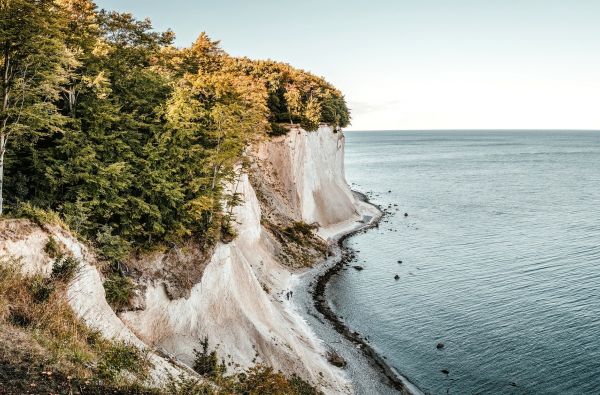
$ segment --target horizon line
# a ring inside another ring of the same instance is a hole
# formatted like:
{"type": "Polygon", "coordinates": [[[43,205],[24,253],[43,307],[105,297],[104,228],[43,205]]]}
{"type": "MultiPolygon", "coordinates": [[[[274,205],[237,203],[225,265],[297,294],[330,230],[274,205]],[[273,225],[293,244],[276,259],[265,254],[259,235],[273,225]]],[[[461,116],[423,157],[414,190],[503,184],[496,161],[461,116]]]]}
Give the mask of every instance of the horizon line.
{"type": "Polygon", "coordinates": [[[408,131],[412,132],[447,131],[520,131],[524,132],[549,131],[561,131],[584,132],[600,132],[600,129],[593,129],[559,128],[546,129],[540,128],[511,128],[503,129],[481,128],[447,128],[442,129],[441,128],[437,129],[356,129],[344,130],[344,132],[401,132],[408,131]]]}

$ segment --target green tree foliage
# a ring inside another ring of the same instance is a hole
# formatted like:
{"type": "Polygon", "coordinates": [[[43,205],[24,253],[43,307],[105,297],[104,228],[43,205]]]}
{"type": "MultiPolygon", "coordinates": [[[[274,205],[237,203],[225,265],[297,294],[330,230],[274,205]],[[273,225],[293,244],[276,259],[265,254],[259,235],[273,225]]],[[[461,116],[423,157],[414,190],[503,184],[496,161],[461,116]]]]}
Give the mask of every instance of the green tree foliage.
{"type": "Polygon", "coordinates": [[[246,58],[228,58],[224,67],[233,71],[250,76],[265,85],[268,93],[269,120],[276,135],[280,129],[279,124],[286,123],[299,123],[306,129],[310,131],[316,130],[320,123],[326,123],[337,129],[345,127],[350,123],[349,111],[341,92],[323,79],[305,71],[294,68],[287,64],[269,60],[265,61],[257,61],[246,58]]]}
{"type": "MultiPolygon", "coordinates": [[[[162,149],[163,157],[169,164],[169,168],[174,171],[173,178],[185,199],[177,210],[187,212],[187,218],[191,223],[204,224],[206,230],[215,230],[214,226],[221,226],[222,221],[214,221],[215,214],[219,214],[224,194],[223,181],[233,182],[236,174],[234,170],[246,146],[254,140],[267,128],[265,99],[267,94],[262,87],[246,76],[222,72],[207,73],[200,71],[195,74],[186,74],[180,81],[166,107],[165,116],[167,121],[165,132],[160,138],[159,145],[162,149]]],[[[177,236],[182,236],[191,229],[185,223],[183,228],[177,230],[177,236]]]]}
{"type": "Polygon", "coordinates": [[[338,128],[349,124],[348,109],[340,92],[321,78],[282,63],[229,57],[218,44],[203,32],[189,48],[173,48],[173,33],[155,31],[149,20],[137,20],[130,14],[98,10],[92,0],[1,0],[0,34],[3,105],[0,115],[0,139],[4,153],[9,137],[13,148],[7,151],[5,193],[9,207],[37,207],[55,212],[75,231],[95,243],[101,256],[113,265],[115,278],[122,276],[120,264],[134,248],[145,248],[160,243],[171,245],[192,237],[208,244],[231,237],[231,208],[238,201],[233,189],[248,145],[264,137],[266,132],[285,132],[287,123],[299,124],[313,131],[323,122],[338,128]]]}
{"type": "Polygon", "coordinates": [[[30,144],[36,140],[38,136],[50,132],[59,132],[63,122],[55,104],[59,97],[61,84],[67,81],[67,68],[74,64],[74,59],[66,48],[64,35],[62,29],[62,16],[52,0],[0,0],[0,98],[1,102],[0,113],[0,216],[3,211],[3,202],[4,160],[9,145],[30,144]]]}

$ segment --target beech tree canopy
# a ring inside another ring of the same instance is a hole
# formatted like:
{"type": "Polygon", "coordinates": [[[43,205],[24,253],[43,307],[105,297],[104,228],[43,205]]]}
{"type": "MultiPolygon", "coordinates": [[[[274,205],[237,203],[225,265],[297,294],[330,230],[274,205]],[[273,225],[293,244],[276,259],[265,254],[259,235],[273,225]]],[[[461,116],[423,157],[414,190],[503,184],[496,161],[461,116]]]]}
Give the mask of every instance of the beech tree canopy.
{"type": "Polygon", "coordinates": [[[284,63],[230,57],[204,32],[189,49],[173,47],[174,33],[154,31],[150,20],[138,20],[130,14],[99,10],[90,0],[0,0],[0,161],[1,211],[15,214],[33,207],[55,211],[76,232],[96,244],[107,259],[117,261],[135,248],[147,248],[158,243],[175,243],[194,236],[210,244],[230,230],[228,214],[221,209],[223,201],[236,202],[223,187],[226,181],[234,180],[246,147],[259,139],[286,132],[288,124],[298,124],[311,132],[324,122],[337,129],[347,126],[350,118],[343,94],[323,79],[284,63]]]}

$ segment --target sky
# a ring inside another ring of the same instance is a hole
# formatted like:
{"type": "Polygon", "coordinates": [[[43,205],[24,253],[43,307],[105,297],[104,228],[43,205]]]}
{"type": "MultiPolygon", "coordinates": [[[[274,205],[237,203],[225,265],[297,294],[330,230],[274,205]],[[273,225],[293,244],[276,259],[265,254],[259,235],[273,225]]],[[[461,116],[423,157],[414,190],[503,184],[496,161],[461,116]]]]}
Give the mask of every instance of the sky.
{"type": "Polygon", "coordinates": [[[501,129],[600,129],[600,0],[319,0],[96,0],[100,8],[130,12],[140,18],[149,17],[159,31],[170,28],[177,34],[177,46],[189,46],[201,31],[205,31],[214,39],[219,39],[223,48],[231,55],[282,61],[324,77],[344,93],[352,114],[351,130],[501,129]]]}

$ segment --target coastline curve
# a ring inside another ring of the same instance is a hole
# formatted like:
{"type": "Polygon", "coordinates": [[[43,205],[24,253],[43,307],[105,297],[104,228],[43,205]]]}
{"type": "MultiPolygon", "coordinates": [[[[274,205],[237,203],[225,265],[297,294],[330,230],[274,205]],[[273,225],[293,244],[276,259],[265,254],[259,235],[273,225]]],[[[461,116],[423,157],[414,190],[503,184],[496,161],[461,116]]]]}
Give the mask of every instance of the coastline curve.
{"type": "Polygon", "coordinates": [[[357,332],[352,330],[346,322],[334,313],[326,296],[327,286],[332,277],[340,273],[352,256],[352,251],[343,243],[349,238],[358,233],[377,227],[384,214],[380,207],[370,202],[365,194],[352,190],[363,220],[350,222],[342,229],[338,229],[330,238],[332,249],[329,257],[314,268],[297,276],[294,286],[296,293],[302,296],[294,302],[294,307],[309,321],[312,328],[328,346],[338,352],[353,354],[351,359],[346,358],[350,369],[356,375],[363,376],[358,380],[366,382],[358,382],[357,377],[349,377],[358,394],[376,391],[380,393],[397,393],[409,395],[420,395],[425,394],[399,372],[388,364],[366,340],[357,332]],[[368,372],[364,372],[366,365],[378,374],[378,378],[383,386],[377,385],[376,380],[370,380],[368,372]],[[334,340],[335,335],[341,337],[338,341],[334,340]],[[363,358],[356,358],[358,353],[363,358]],[[333,344],[342,346],[336,348],[333,344]],[[358,366],[349,366],[354,364],[358,366]]]}

